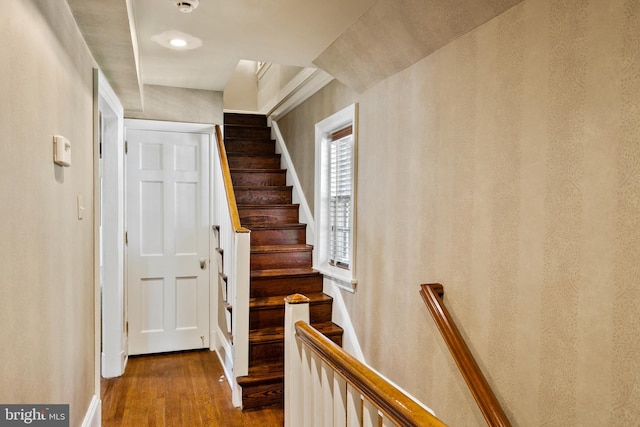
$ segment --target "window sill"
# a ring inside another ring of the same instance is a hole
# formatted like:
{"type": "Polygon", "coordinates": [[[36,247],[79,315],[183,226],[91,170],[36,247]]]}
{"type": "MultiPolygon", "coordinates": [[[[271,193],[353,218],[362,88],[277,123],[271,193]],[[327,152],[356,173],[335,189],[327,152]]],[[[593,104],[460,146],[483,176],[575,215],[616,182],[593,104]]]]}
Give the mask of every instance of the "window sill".
{"type": "Polygon", "coordinates": [[[314,269],[328,278],[334,282],[336,286],[349,292],[355,293],[356,288],[357,284],[357,280],[352,274],[352,270],[347,270],[332,266],[328,264],[324,264],[320,266],[315,266],[314,269]]]}

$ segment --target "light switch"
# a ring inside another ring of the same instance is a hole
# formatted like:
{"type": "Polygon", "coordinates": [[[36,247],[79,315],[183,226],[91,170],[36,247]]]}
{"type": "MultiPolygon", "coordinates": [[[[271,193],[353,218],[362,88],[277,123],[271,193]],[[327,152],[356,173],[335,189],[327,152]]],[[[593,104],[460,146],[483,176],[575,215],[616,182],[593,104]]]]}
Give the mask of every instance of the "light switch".
{"type": "Polygon", "coordinates": [[[59,165],[67,167],[71,165],[71,145],[69,140],[63,136],[59,135],[54,135],[53,139],[54,147],[54,162],[59,165]]]}

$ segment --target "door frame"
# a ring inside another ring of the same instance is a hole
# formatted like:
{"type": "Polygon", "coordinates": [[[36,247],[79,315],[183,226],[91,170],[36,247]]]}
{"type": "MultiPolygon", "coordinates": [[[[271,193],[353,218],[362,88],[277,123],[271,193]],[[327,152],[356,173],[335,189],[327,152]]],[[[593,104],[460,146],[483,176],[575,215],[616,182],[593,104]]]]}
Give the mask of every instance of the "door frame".
{"type": "Polygon", "coordinates": [[[102,377],[108,378],[123,375],[126,363],[126,337],[123,316],[123,292],[125,288],[124,251],[124,114],[122,105],[103,73],[98,71],[98,107],[99,117],[96,121],[98,144],[102,143],[102,147],[98,146],[96,150],[96,159],[98,163],[95,171],[98,203],[95,210],[96,226],[96,245],[98,253],[96,260],[96,267],[99,283],[97,290],[101,312],[99,328],[101,337],[100,345],[100,372],[102,377]],[[101,163],[99,150],[103,153],[101,163]],[[103,262],[107,268],[102,269],[103,262]],[[101,133],[108,128],[104,135],[101,133]]]}
{"type": "MultiPolygon", "coordinates": [[[[207,178],[209,182],[208,207],[209,212],[208,217],[208,234],[207,238],[209,242],[208,265],[209,278],[208,276],[209,288],[209,323],[207,326],[209,334],[209,348],[211,351],[215,350],[212,330],[212,319],[217,319],[217,294],[211,289],[214,283],[214,279],[217,278],[217,268],[214,273],[211,261],[213,252],[215,247],[212,243],[213,234],[212,230],[213,218],[213,157],[215,128],[215,124],[179,122],[138,119],[130,119],[124,118],[124,138],[126,142],[126,134],[128,129],[137,130],[157,131],[191,133],[199,133],[208,135],[209,153],[209,169],[207,172],[207,178]]],[[[123,307],[125,319],[128,318],[128,307],[126,301],[126,296],[128,293],[128,284],[125,280],[124,294],[125,302],[123,307]]],[[[125,268],[124,275],[127,276],[127,270],[128,266],[126,265],[127,251],[126,244],[123,247],[123,256],[125,260],[125,268]]],[[[124,195],[125,201],[127,196],[127,181],[125,173],[124,182],[124,195]]],[[[129,229],[126,223],[126,206],[125,209],[125,230],[129,229]]]]}

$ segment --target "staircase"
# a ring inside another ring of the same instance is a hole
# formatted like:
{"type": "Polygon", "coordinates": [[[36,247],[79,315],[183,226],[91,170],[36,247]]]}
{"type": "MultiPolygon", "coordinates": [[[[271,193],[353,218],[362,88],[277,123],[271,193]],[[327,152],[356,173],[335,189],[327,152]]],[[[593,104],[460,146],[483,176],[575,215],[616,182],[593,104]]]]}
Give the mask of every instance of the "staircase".
{"type": "Polygon", "coordinates": [[[280,155],[275,153],[275,146],[265,116],[224,113],[224,139],[241,225],[251,230],[249,334],[249,370],[247,376],[236,378],[242,389],[242,400],[243,410],[276,404],[283,405],[284,389],[284,297],[298,292],[310,298],[310,324],[338,344],[342,345],[342,329],[331,322],[332,298],[322,293],[322,275],[312,270],[312,246],[306,244],[306,224],[299,224],[298,205],[292,203],[292,187],[286,185],[286,170],[280,168],[280,155]]]}

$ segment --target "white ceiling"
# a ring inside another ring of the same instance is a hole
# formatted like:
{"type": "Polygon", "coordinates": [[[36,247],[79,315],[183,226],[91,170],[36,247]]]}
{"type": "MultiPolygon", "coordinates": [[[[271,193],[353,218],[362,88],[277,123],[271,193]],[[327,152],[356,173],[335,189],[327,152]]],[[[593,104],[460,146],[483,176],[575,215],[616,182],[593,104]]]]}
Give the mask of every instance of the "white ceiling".
{"type": "Polygon", "coordinates": [[[405,68],[517,4],[523,0],[200,0],[199,6],[190,14],[181,13],[172,0],[66,0],[97,62],[127,110],[142,111],[144,85],[159,85],[183,88],[223,91],[240,60],[251,60],[303,67],[315,65],[351,88],[361,92],[405,68]],[[201,40],[201,46],[195,49],[179,50],[164,47],[153,41],[154,36],[166,45],[169,32],[180,32],[201,40]]]}
{"type": "Polygon", "coordinates": [[[244,59],[299,66],[312,66],[312,61],[318,56],[343,32],[374,4],[375,0],[200,0],[199,6],[191,13],[180,12],[172,0],[132,0],[132,7],[139,52],[140,78],[142,84],[147,84],[222,91],[240,60],[244,59]],[[178,50],[164,47],[153,41],[152,37],[172,31],[182,32],[201,40],[202,44],[199,48],[178,50]]]}

